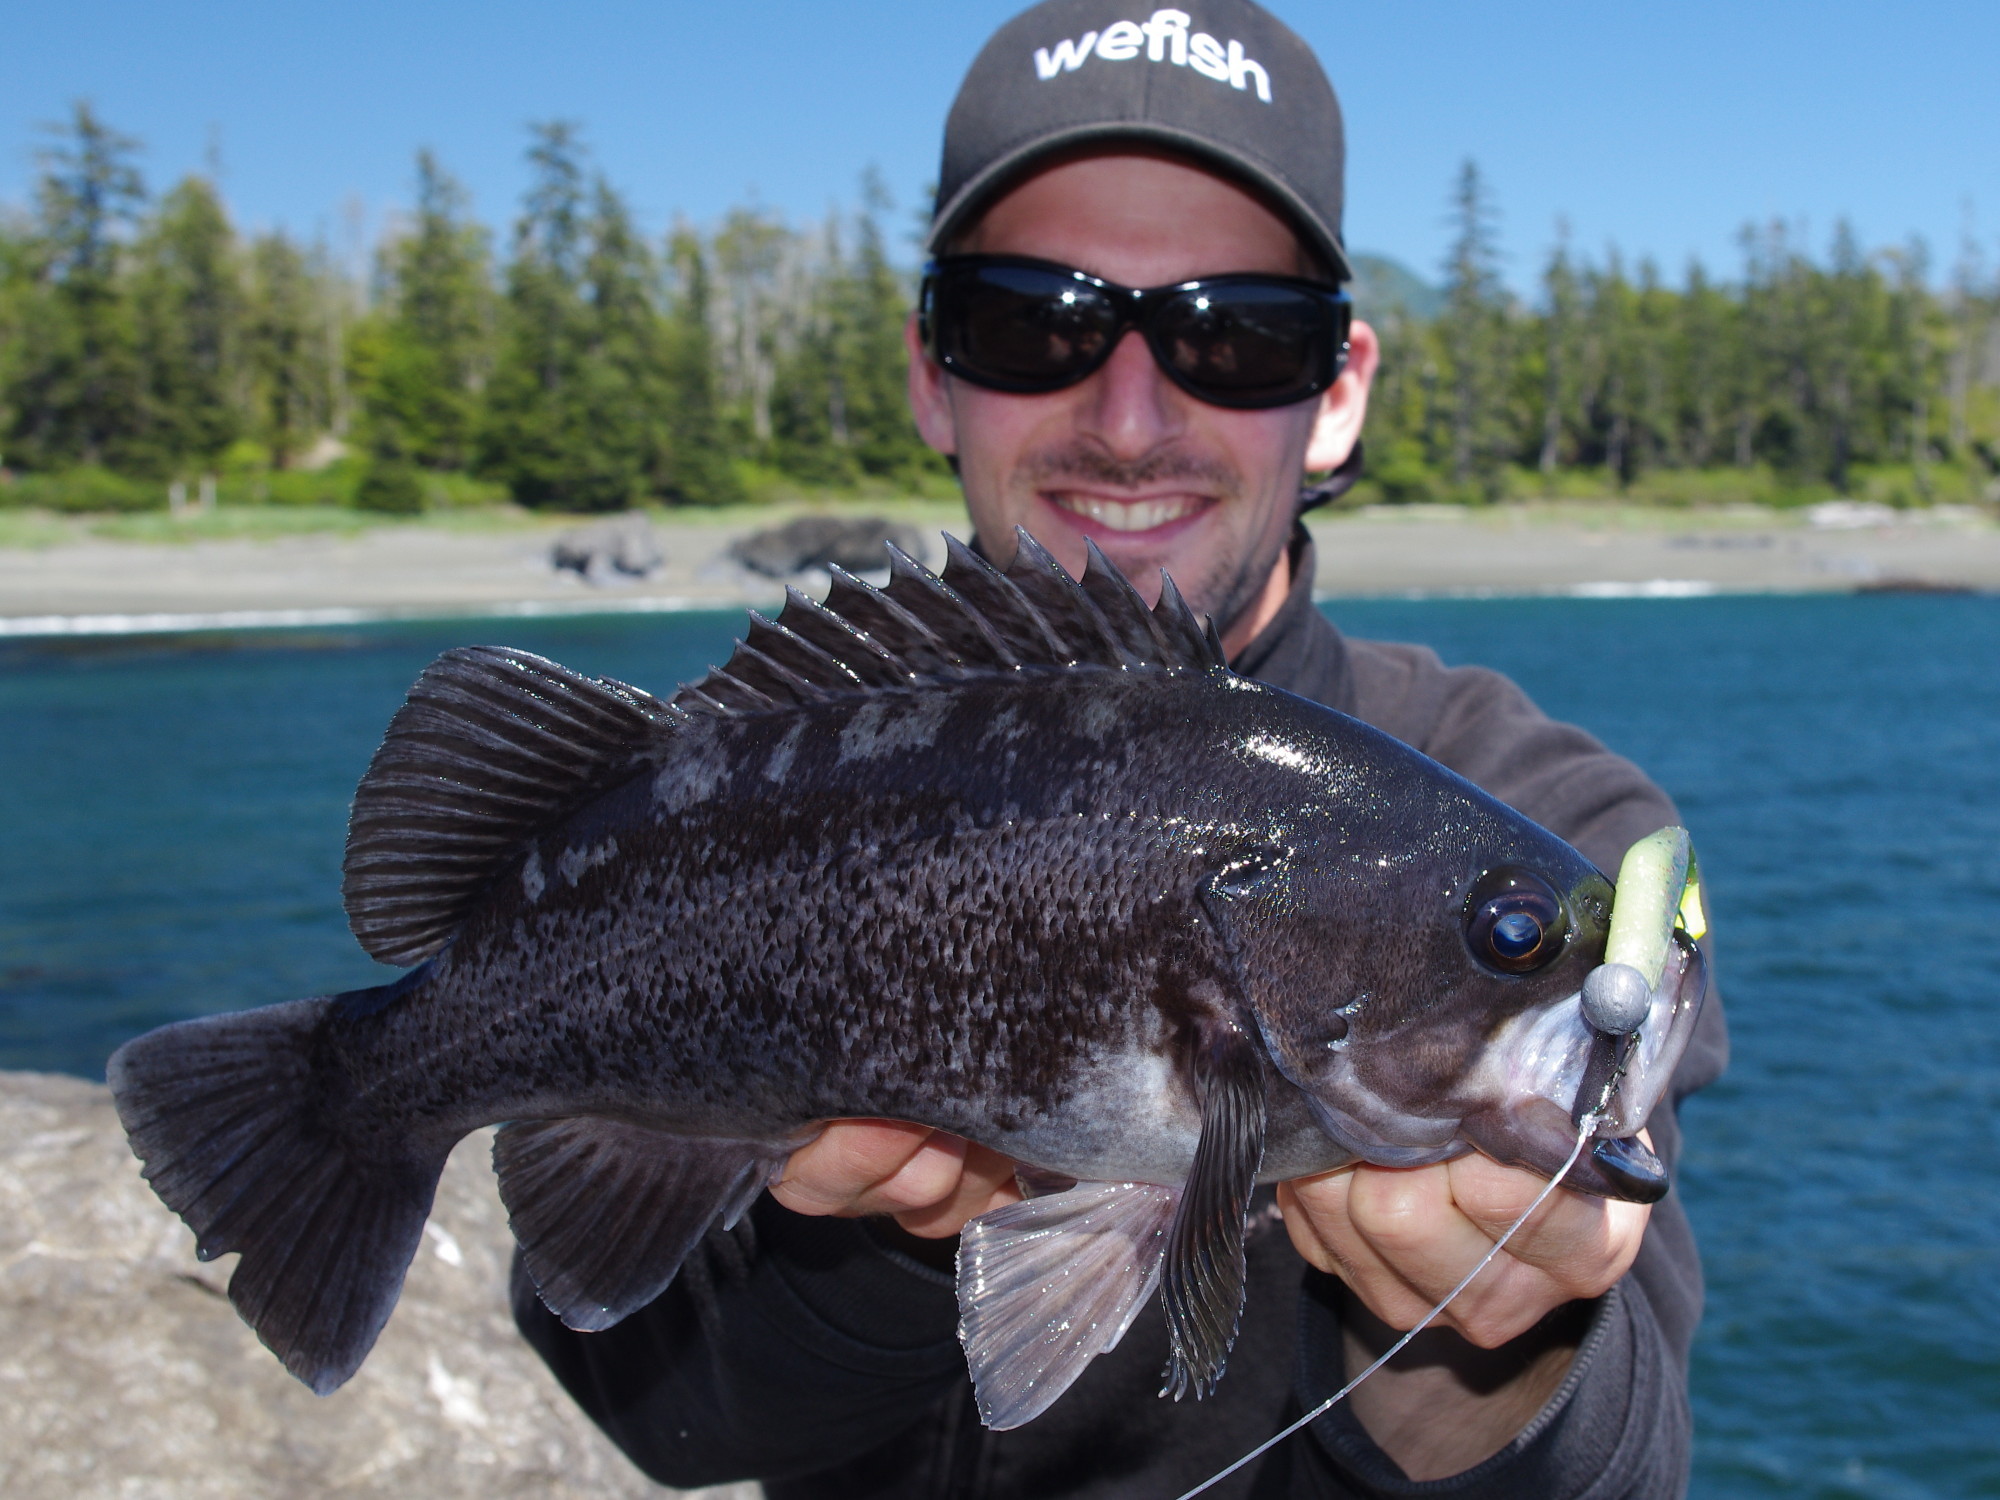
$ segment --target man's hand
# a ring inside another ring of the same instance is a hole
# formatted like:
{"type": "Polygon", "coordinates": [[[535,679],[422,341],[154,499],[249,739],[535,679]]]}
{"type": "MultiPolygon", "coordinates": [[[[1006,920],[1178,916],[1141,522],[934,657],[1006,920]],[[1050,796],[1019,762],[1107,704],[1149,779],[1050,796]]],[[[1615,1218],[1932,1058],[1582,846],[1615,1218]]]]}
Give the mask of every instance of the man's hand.
{"type": "Polygon", "coordinates": [[[890,1215],[908,1233],[928,1240],[954,1236],[970,1218],[1019,1199],[1012,1161],[989,1149],[922,1125],[880,1120],[844,1120],[830,1123],[815,1140],[792,1154],[771,1193],[783,1206],[804,1214],[841,1216],[890,1215]]]}
{"type": "MultiPolygon", "coordinates": [[[[1505,1446],[1544,1406],[1569,1371],[1585,1320],[1554,1310],[1603,1293],[1632,1265],[1651,1208],[1558,1190],[1528,1220],[1491,1264],[1427,1330],[1351,1397],[1354,1413],[1378,1444],[1413,1481],[1439,1479],[1468,1470],[1505,1446]]],[[[1316,1267],[1337,1276],[1363,1305],[1344,1314],[1343,1356],[1349,1379],[1376,1359],[1456,1286],[1545,1186],[1545,1178],[1471,1154],[1448,1163],[1413,1169],[1358,1167],[1280,1185],[1279,1200],[1294,1246],[1316,1267]]]]}
{"type": "MultiPolygon", "coordinates": [[[[1391,1169],[1364,1165],[1280,1185],[1278,1197],[1294,1246],[1314,1266],[1339,1277],[1379,1319],[1397,1330],[1412,1327],[1478,1262],[1545,1185],[1546,1179],[1475,1154],[1425,1168],[1391,1169]]],[[[1479,1346],[1492,1349],[1521,1335],[1566,1301],[1599,1296],[1623,1275],[1637,1255],[1650,1207],[1560,1191],[1551,1195],[1490,1266],[1437,1320],[1479,1346]]]]}

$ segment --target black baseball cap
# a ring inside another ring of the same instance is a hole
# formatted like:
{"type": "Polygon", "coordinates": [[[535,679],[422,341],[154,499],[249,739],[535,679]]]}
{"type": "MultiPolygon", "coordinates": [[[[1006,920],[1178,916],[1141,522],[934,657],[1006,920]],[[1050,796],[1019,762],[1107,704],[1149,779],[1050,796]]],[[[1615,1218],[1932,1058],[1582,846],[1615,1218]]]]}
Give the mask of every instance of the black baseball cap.
{"type": "Polygon", "coordinates": [[[1054,152],[1098,142],[1139,141],[1179,151],[1263,190],[1290,216],[1303,239],[1327,262],[1338,282],[1352,278],[1341,236],[1345,139],[1337,98],[1314,53],[1295,33],[1251,0],[1186,0],[1186,8],[1133,9],[1121,0],[1045,0],[1002,26],[972,63],[947,119],[937,199],[928,244],[934,254],[1030,165],[1054,152]]]}

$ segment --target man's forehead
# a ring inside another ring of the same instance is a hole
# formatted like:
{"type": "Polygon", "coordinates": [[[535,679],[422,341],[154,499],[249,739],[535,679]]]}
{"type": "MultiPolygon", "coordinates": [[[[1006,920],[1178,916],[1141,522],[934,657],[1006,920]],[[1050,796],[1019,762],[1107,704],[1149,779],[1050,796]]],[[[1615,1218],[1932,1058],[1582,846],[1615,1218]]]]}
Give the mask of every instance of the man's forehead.
{"type": "Polygon", "coordinates": [[[1260,270],[1328,278],[1288,214],[1259,186],[1196,155],[1145,141],[1110,140],[1074,147],[1044,159],[997,189],[947,249],[958,252],[1037,254],[1109,276],[1114,273],[1086,263],[1078,252],[1115,250],[1120,259],[1174,265],[1168,276],[1213,275],[1229,270],[1260,270]]]}

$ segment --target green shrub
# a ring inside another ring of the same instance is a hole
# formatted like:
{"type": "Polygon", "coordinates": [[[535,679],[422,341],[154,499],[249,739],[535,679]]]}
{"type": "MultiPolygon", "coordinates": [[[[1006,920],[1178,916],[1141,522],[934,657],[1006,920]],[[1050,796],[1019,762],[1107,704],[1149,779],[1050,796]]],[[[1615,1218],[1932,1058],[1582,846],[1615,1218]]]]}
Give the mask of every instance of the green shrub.
{"type": "Polygon", "coordinates": [[[85,466],[63,471],[20,475],[0,488],[0,503],[12,507],[37,508],[66,513],[129,513],[164,510],[169,506],[166,482],[134,480],[99,467],[85,466]]]}
{"type": "Polygon", "coordinates": [[[415,466],[406,462],[387,461],[371,463],[364,472],[353,494],[355,508],[378,513],[407,515],[420,513],[426,506],[426,489],[423,475],[415,466]]]}

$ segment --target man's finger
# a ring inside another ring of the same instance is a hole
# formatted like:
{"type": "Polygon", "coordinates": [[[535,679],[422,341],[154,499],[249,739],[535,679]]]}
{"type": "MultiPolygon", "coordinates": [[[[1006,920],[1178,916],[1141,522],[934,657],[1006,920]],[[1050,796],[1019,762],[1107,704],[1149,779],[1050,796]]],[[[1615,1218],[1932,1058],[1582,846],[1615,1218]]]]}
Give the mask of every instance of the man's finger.
{"type": "MultiPolygon", "coordinates": [[[[1460,1162],[1413,1169],[1365,1168],[1287,1186],[1287,1225],[1305,1257],[1341,1277],[1374,1314],[1393,1327],[1409,1328],[1431,1311],[1484,1257],[1545,1184],[1536,1175],[1486,1162],[1464,1184],[1479,1217],[1471,1216],[1456,1196],[1460,1162]]],[[[1437,1319],[1483,1347],[1502,1343],[1535,1324],[1554,1307],[1577,1297],[1598,1294],[1630,1264],[1620,1237],[1608,1235],[1604,1208],[1596,1201],[1558,1193],[1542,1206],[1504,1250],[1437,1319]],[[1513,1255],[1524,1235],[1537,1249],[1532,1260],[1513,1255]]],[[[1644,1220],[1633,1230],[1632,1252],[1644,1220]]]]}
{"type": "Polygon", "coordinates": [[[815,1215],[892,1213],[928,1206],[953,1195],[962,1171],[965,1143],[959,1138],[909,1122],[870,1120],[833,1121],[815,1140],[792,1154],[772,1192],[778,1201],[794,1211],[815,1215]]]}
{"type": "Polygon", "coordinates": [[[1015,1162],[1001,1154],[975,1144],[965,1145],[962,1168],[951,1195],[926,1206],[896,1214],[897,1223],[911,1234],[926,1238],[943,1238],[958,1233],[970,1219],[1020,1198],[1014,1175],[1015,1162]]]}

